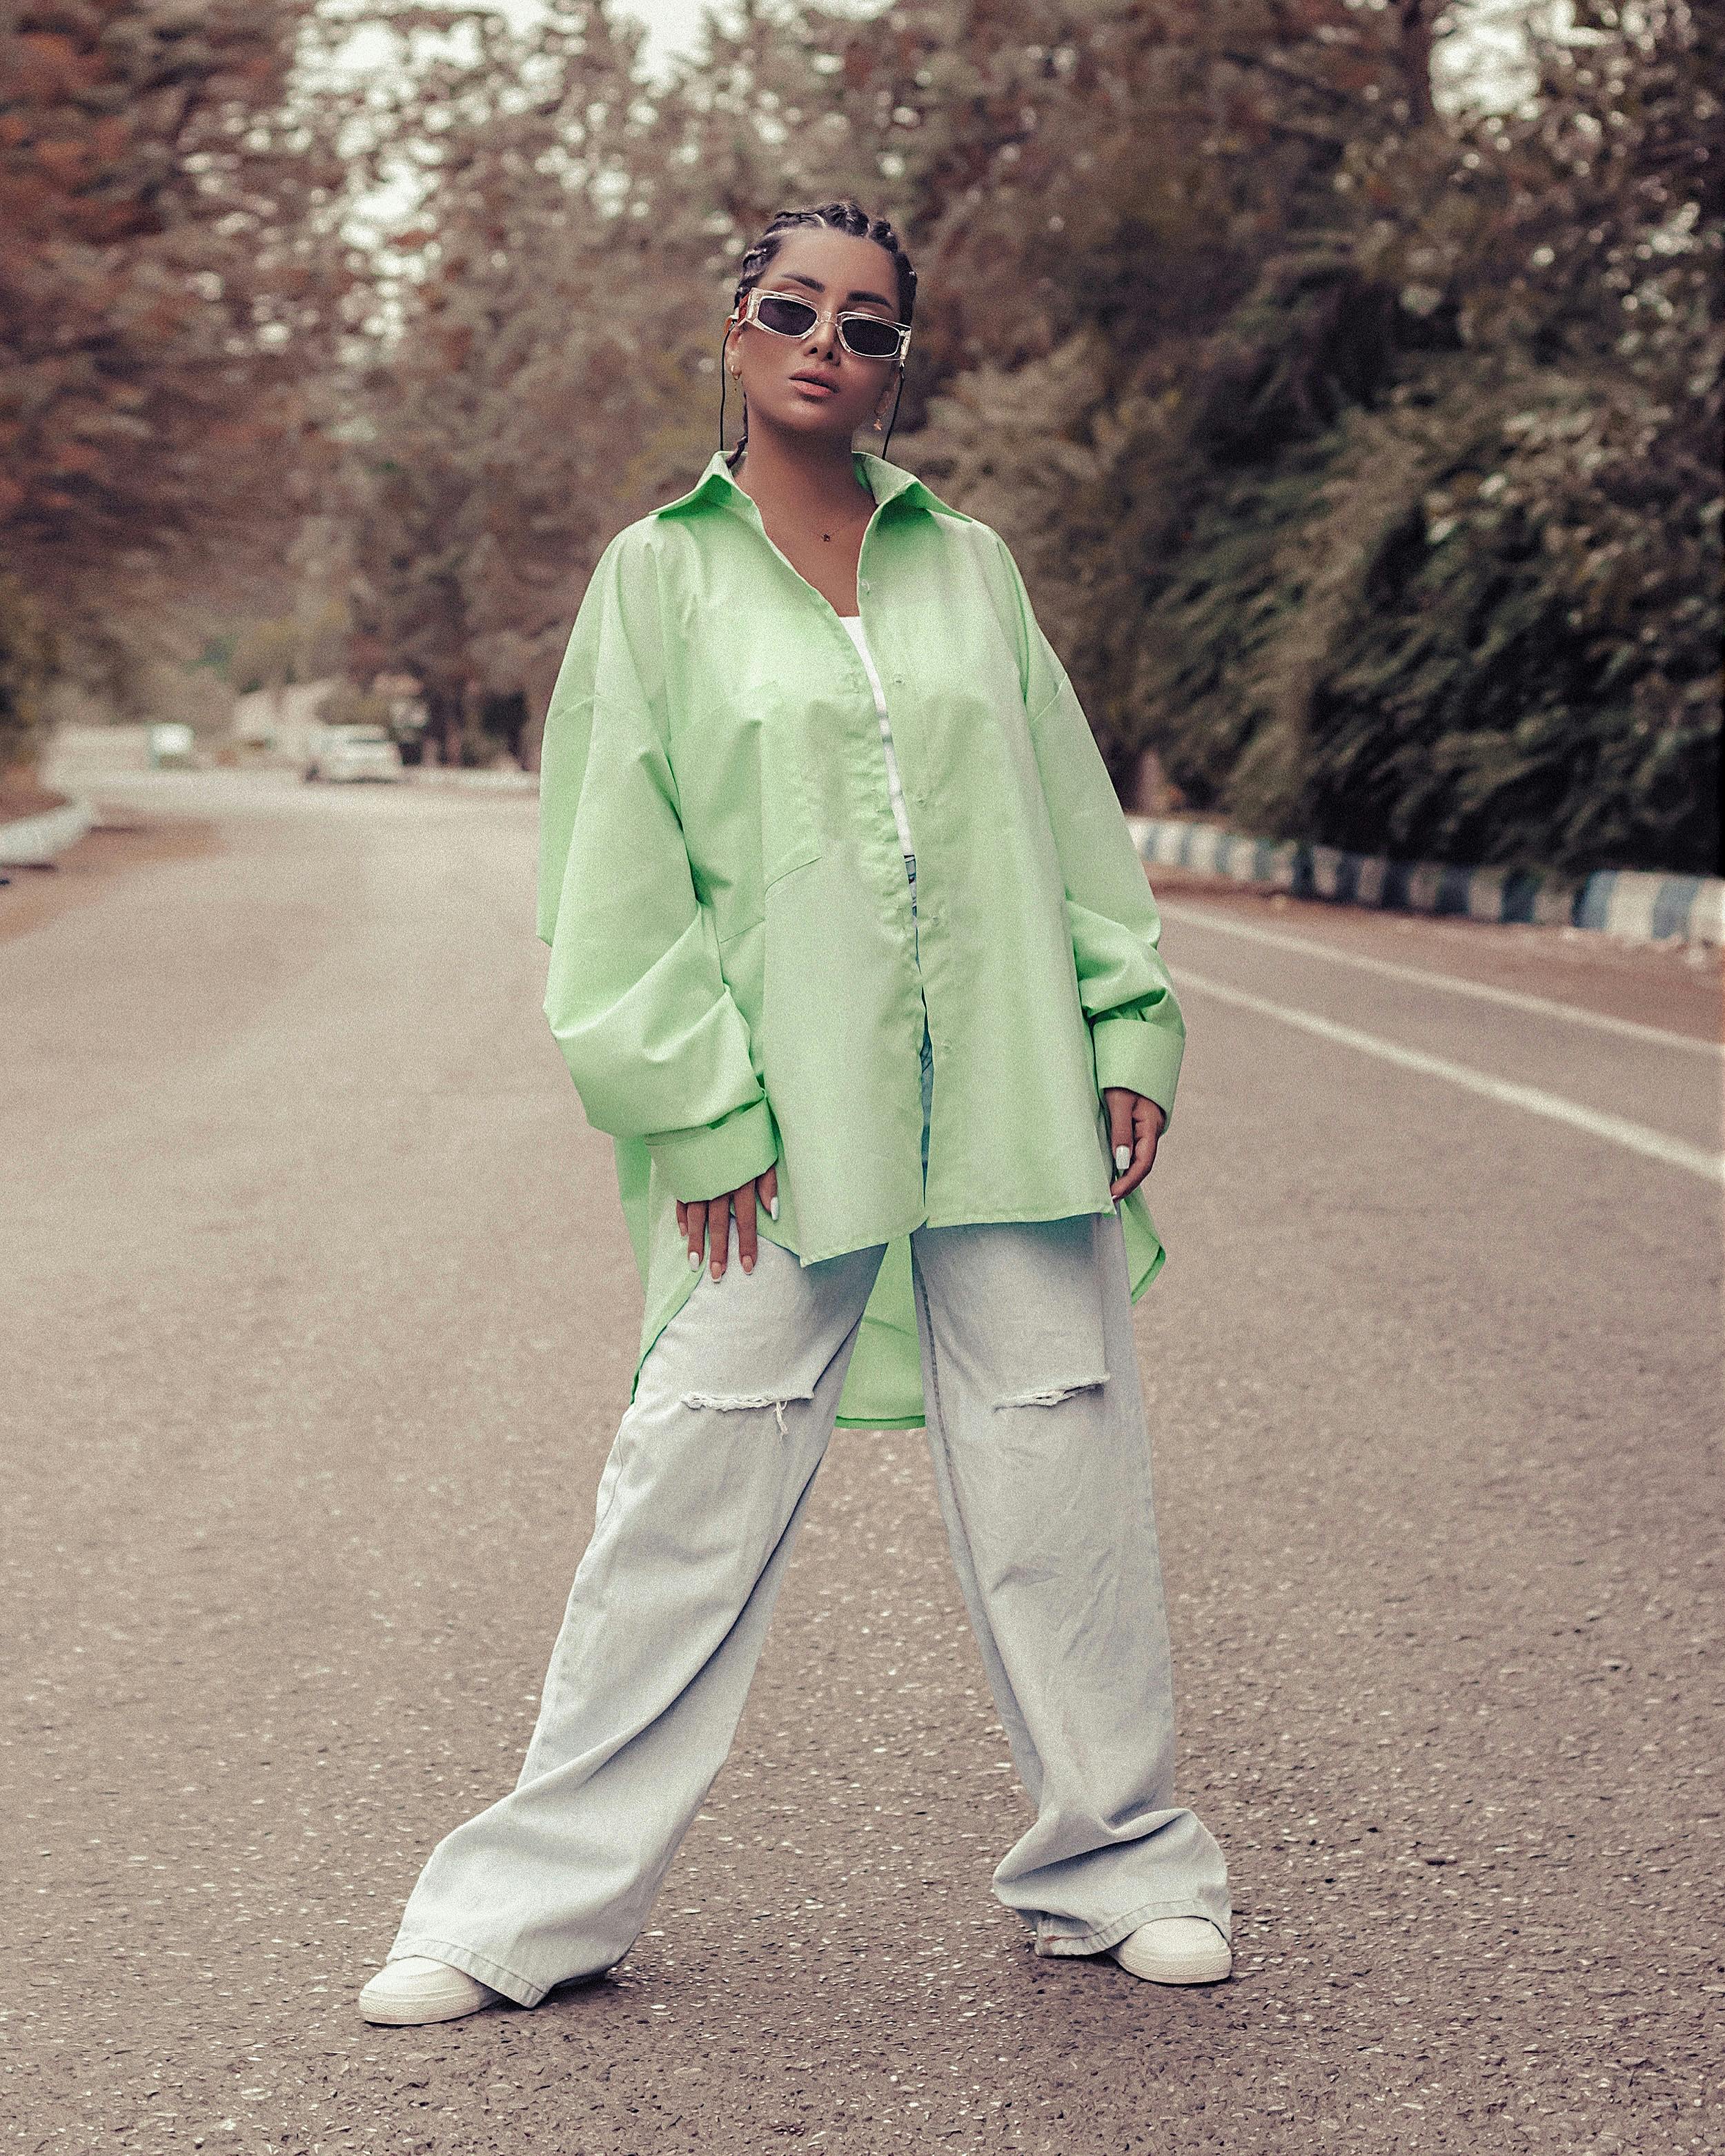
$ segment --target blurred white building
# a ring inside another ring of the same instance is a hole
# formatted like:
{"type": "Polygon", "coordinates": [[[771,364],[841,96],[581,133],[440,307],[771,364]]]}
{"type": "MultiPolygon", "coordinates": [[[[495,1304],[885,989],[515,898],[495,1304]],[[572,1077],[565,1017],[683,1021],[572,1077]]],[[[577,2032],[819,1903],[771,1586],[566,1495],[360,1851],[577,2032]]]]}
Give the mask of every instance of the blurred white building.
{"type": "Polygon", "coordinates": [[[333,676],[317,681],[265,688],[242,694],[235,700],[231,738],[241,748],[265,752],[285,762],[305,762],[321,722],[323,703],[341,686],[340,677],[333,676]]]}

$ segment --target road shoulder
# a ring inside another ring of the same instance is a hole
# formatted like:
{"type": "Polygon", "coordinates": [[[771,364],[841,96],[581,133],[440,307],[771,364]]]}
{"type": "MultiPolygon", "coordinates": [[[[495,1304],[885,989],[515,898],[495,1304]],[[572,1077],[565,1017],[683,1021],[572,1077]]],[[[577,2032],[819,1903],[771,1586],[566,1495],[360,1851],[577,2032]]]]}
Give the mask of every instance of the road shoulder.
{"type": "Polygon", "coordinates": [[[214,822],[98,801],[95,825],[48,867],[20,867],[4,871],[8,880],[0,886],[0,942],[31,933],[69,911],[101,896],[119,880],[142,868],[166,861],[193,858],[221,850],[223,842],[214,822]]]}
{"type": "Polygon", "coordinates": [[[1717,948],[1695,944],[1640,942],[1571,927],[1500,923],[1383,912],[1293,897],[1278,891],[1175,867],[1150,867],[1150,880],[1166,915],[1164,947],[1179,948],[1183,914],[1196,927],[1203,915],[1297,936],[1314,947],[1368,956],[1544,998],[1703,1040],[1719,1041],[1725,998],[1725,958],[1717,948]]]}

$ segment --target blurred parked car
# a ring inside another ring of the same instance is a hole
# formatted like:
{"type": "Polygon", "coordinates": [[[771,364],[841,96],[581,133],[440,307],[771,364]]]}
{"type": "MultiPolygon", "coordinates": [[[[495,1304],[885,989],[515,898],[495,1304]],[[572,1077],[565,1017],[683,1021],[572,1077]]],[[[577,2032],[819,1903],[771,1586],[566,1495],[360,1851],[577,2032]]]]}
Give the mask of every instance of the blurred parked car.
{"type": "Polygon", "coordinates": [[[181,722],[155,722],[149,725],[146,737],[148,764],[151,768],[192,768],[196,767],[195,737],[192,726],[181,722]]]}
{"type": "Polygon", "coordinates": [[[399,747],[389,733],[382,727],[355,725],[325,727],[316,742],[304,773],[305,780],[401,780],[404,772],[399,747]]]}

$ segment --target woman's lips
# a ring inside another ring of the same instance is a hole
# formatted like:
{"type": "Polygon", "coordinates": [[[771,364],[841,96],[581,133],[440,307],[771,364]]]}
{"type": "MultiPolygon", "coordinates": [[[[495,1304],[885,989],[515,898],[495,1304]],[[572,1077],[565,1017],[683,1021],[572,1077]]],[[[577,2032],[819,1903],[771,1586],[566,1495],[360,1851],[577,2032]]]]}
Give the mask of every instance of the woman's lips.
{"type": "Polygon", "coordinates": [[[836,384],[803,376],[791,377],[791,386],[817,398],[826,398],[836,394],[836,384]]]}

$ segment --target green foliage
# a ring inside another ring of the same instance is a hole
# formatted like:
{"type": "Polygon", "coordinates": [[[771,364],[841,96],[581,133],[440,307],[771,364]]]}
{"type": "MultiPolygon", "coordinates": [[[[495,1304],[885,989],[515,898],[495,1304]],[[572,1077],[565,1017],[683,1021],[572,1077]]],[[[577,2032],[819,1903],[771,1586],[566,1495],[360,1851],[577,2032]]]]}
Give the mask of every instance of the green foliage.
{"type": "MultiPolygon", "coordinates": [[[[1260,731],[1294,703],[1316,651],[1315,562],[1305,536],[1327,471],[1327,434],[1342,414],[1386,392],[1395,358],[1395,296],[1363,275],[1332,242],[1310,244],[1269,260],[1209,336],[1156,347],[1123,388],[1110,388],[1111,352],[1099,331],[1085,331],[1006,380],[989,372],[963,378],[935,406],[917,449],[959,500],[1009,532],[1036,588],[1040,607],[1086,700],[1106,756],[1120,770],[1150,746],[1194,806],[1220,806],[1233,769],[1260,731]],[[1036,444],[1035,458],[1002,454],[1002,438],[1036,444]]],[[[1324,556],[1326,584],[1334,582],[1338,557],[1324,556]]]]}
{"type": "Polygon", "coordinates": [[[301,668],[302,639],[298,624],[290,616],[249,622],[234,634],[228,668],[228,683],[237,696],[311,678],[301,668]]]}
{"type": "MultiPolygon", "coordinates": [[[[1340,71],[1307,54],[1301,81],[1330,80],[1341,152],[1309,130],[1304,172],[1283,158],[1279,205],[1254,239],[1247,219],[1219,222],[1218,309],[1136,345],[1100,316],[1009,373],[977,367],[935,398],[916,459],[1013,539],[1117,771],[1151,747],[1188,802],[1260,831],[1410,856],[1563,868],[1717,866],[1719,501],[1718,162],[1705,146],[1718,113],[1702,64],[1711,30],[1678,6],[1587,23],[1584,42],[1537,49],[1538,91],[1524,110],[1384,130],[1359,110],[1358,46],[1340,71]]],[[[1091,233],[1131,210],[1101,171],[1091,233]]],[[[1237,9],[1214,18],[1217,47],[1239,47],[1237,9]]],[[[1257,172],[1240,173],[1236,200],[1251,203],[1257,172]]],[[[1394,80],[1387,54],[1375,107],[1394,80]]]]}
{"type": "Polygon", "coordinates": [[[1378,844],[1407,855],[1571,869],[1643,865],[1710,873],[1718,860],[1717,541],[1717,479],[1687,468],[1671,412],[1648,406],[1631,381],[1518,372],[1486,398],[1474,375],[1455,383],[1427,415],[1440,449],[1425,495],[1386,526],[1364,562],[1358,604],[1339,629],[1311,698],[1298,817],[1315,834],[1342,845],[1378,844]]]}
{"type": "Polygon", "coordinates": [[[238,637],[238,631],[225,629],[206,637],[193,665],[198,669],[207,669],[225,682],[228,679],[238,637]]]}
{"type": "Polygon", "coordinates": [[[1712,591],[1718,511],[1671,440],[1671,414],[1647,408],[1623,382],[1523,369],[1487,388],[1473,361],[1427,364],[1379,410],[1355,412],[1211,494],[1145,619],[1137,704],[1142,728],[1189,798],[1266,833],[1413,857],[1572,869],[1645,865],[1707,871],[1717,855],[1717,734],[1712,591]]]}
{"type": "Polygon", "coordinates": [[[55,639],[40,608],[15,578],[0,571],[0,774],[30,759],[42,726],[42,699],[53,674],[56,652],[55,639]]]}

